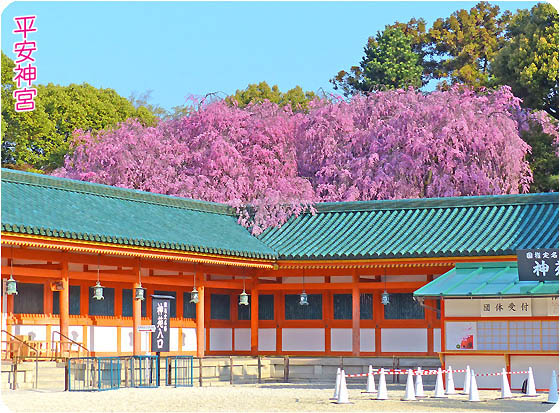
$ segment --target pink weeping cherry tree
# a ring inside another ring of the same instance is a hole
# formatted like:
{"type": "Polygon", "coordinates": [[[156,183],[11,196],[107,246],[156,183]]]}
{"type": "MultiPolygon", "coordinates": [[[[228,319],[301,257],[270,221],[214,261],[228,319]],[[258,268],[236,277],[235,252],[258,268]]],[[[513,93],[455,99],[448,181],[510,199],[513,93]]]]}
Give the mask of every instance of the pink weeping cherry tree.
{"type": "Polygon", "coordinates": [[[527,192],[532,179],[531,171],[525,157],[530,148],[519,136],[526,120],[548,122],[546,118],[524,112],[508,87],[477,93],[467,88],[457,88],[425,94],[412,89],[382,92],[335,101],[315,100],[308,113],[293,113],[289,107],[282,108],[270,102],[252,105],[242,109],[220,101],[204,105],[181,119],[162,121],[154,127],[145,127],[133,121],[127,121],[116,128],[93,135],[82,131],[75,131],[73,150],[62,168],[54,172],[59,176],[147,191],[229,204],[237,210],[240,223],[257,235],[268,227],[281,225],[291,216],[313,209],[314,202],[496,194],[527,192]]]}

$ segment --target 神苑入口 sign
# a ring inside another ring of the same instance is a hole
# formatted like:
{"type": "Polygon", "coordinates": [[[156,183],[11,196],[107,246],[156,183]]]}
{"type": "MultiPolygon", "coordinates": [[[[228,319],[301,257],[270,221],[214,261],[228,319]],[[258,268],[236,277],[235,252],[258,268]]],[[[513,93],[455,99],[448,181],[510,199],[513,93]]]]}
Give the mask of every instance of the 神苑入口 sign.
{"type": "Polygon", "coordinates": [[[152,332],[151,349],[152,352],[168,352],[170,345],[170,328],[169,324],[170,306],[170,300],[175,298],[171,296],[164,296],[152,295],[152,323],[155,327],[155,331],[152,332]]]}
{"type": "Polygon", "coordinates": [[[559,249],[529,249],[527,250],[517,250],[518,271],[519,281],[559,281],[559,249]]]}

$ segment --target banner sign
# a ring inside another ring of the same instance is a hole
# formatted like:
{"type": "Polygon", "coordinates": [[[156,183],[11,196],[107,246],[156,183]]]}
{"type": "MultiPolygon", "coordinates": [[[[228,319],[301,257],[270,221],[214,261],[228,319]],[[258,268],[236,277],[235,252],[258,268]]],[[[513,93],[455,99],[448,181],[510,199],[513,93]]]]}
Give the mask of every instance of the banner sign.
{"type": "Polygon", "coordinates": [[[447,350],[476,350],[477,348],[476,331],[477,333],[476,322],[446,322],[445,326],[446,336],[446,344],[447,350]]]}
{"type": "Polygon", "coordinates": [[[559,281],[559,249],[531,249],[529,250],[517,250],[518,272],[519,281],[559,281]]]}
{"type": "Polygon", "coordinates": [[[532,301],[530,297],[525,298],[508,298],[498,299],[492,298],[480,300],[480,309],[481,317],[526,317],[532,315],[532,307],[531,305],[532,301]]]}
{"type": "Polygon", "coordinates": [[[559,306],[558,297],[549,297],[547,300],[547,315],[550,316],[558,316],[559,314],[559,306]]]}
{"type": "Polygon", "coordinates": [[[168,352],[170,345],[170,329],[169,324],[170,302],[174,297],[170,296],[152,295],[152,323],[155,327],[155,331],[152,332],[151,349],[152,352],[168,352]]]}

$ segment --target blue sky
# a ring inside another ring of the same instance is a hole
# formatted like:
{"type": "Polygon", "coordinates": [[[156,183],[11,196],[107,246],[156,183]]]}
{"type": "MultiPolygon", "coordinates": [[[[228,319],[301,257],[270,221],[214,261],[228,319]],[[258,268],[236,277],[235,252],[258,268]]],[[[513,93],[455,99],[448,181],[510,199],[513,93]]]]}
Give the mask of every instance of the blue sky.
{"type": "MultiPolygon", "coordinates": [[[[333,90],[329,81],[338,71],[359,63],[367,38],[395,21],[407,22],[411,17],[424,18],[430,26],[436,18],[449,16],[453,11],[474,6],[477,2],[86,2],[15,2],[7,6],[2,12],[1,45],[3,52],[13,59],[13,43],[22,37],[11,33],[15,26],[13,16],[36,14],[38,31],[29,35],[29,39],[37,41],[36,63],[39,83],[54,83],[63,85],[86,82],[97,87],[113,88],[123,96],[152,90],[150,102],[168,108],[184,104],[187,96],[218,92],[229,94],[263,80],[278,85],[283,92],[299,84],[305,90],[333,90]]],[[[531,8],[537,2],[497,2],[501,9],[531,8]]]]}

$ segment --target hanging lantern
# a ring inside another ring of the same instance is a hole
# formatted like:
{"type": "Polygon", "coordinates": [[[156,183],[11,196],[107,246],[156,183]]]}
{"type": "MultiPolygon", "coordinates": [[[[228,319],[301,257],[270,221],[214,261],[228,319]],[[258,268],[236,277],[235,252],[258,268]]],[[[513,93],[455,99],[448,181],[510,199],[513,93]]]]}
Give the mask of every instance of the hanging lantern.
{"type": "Polygon", "coordinates": [[[145,298],[145,290],[140,283],[138,287],[135,288],[135,299],[138,300],[143,301],[145,298]]]}
{"type": "Polygon", "coordinates": [[[199,294],[196,288],[194,286],[193,289],[191,292],[190,304],[191,303],[195,303],[195,304],[199,302],[199,294]]]}
{"type": "Polygon", "coordinates": [[[99,281],[98,280],[96,284],[93,288],[94,290],[94,294],[92,298],[94,298],[98,300],[102,300],[104,299],[103,294],[103,286],[101,286],[99,281]]]}
{"type": "Polygon", "coordinates": [[[389,303],[389,292],[388,294],[386,290],[382,293],[381,297],[381,301],[383,305],[388,305],[389,303]]]}
{"type": "Polygon", "coordinates": [[[302,291],[301,295],[300,293],[300,298],[299,305],[309,305],[308,300],[307,293],[306,295],[305,291],[302,291]]]}
{"type": "Polygon", "coordinates": [[[13,278],[11,274],[10,277],[6,282],[6,294],[9,295],[16,295],[18,294],[17,289],[16,287],[17,283],[13,278]]]}
{"type": "Polygon", "coordinates": [[[241,294],[240,293],[239,300],[239,305],[248,305],[249,303],[249,298],[248,294],[245,292],[245,288],[241,294]]]}

